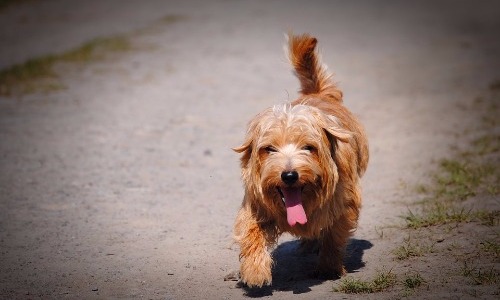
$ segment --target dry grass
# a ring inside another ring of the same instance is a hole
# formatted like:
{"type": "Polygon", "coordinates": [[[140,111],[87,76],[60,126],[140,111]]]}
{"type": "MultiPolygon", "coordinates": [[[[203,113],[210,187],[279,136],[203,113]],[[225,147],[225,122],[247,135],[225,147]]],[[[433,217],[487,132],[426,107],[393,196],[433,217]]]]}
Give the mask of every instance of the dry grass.
{"type": "Polygon", "coordinates": [[[419,257],[432,252],[434,248],[434,245],[428,245],[424,242],[420,241],[417,242],[412,240],[411,238],[407,238],[404,243],[400,246],[393,250],[393,254],[395,255],[398,260],[405,260],[414,257],[419,257]]]}
{"type": "Polygon", "coordinates": [[[341,279],[340,284],[334,288],[334,292],[340,292],[348,294],[354,294],[371,293],[380,292],[388,289],[396,284],[397,280],[395,274],[390,271],[379,271],[373,280],[365,281],[351,277],[348,277],[341,279]]]}
{"type": "Polygon", "coordinates": [[[479,267],[475,266],[471,266],[469,262],[465,261],[464,260],[464,264],[461,270],[462,275],[472,280],[473,283],[477,285],[484,285],[495,284],[499,282],[500,274],[496,271],[494,267],[484,268],[479,267]]]}

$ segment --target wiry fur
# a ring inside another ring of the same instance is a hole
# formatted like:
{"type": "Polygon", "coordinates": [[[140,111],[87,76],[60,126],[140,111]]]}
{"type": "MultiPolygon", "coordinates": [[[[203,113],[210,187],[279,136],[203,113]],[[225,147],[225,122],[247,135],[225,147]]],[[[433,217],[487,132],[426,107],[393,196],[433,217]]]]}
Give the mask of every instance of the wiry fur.
{"type": "Polygon", "coordinates": [[[368,145],[363,128],[342,103],[342,94],[320,62],[315,47],[318,40],[308,35],[295,36],[290,35],[288,41],[289,58],[301,85],[301,96],[292,103],[267,109],[260,113],[250,122],[245,140],[241,146],[233,149],[241,155],[242,178],[246,189],[242,205],[235,222],[234,235],[240,246],[241,278],[247,285],[260,287],[271,282],[272,259],[269,250],[276,242],[281,233],[288,232],[308,242],[319,241],[320,260],[318,270],[321,274],[329,276],[342,276],[345,272],[343,265],[343,252],[349,237],[356,228],[361,205],[360,178],[366,169],[368,161],[368,145]],[[286,211],[278,189],[284,186],[280,174],[290,170],[298,171],[299,177],[296,185],[302,188],[302,203],[308,220],[306,224],[290,226],[287,220],[286,211]]]}

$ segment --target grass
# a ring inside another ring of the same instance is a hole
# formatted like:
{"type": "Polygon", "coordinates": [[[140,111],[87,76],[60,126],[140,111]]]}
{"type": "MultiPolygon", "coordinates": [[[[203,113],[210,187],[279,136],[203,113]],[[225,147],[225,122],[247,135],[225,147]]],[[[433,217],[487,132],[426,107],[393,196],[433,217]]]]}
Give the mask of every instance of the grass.
{"type": "Polygon", "coordinates": [[[119,37],[97,38],[92,40],[76,48],[61,54],[43,56],[31,59],[23,63],[15,65],[0,71],[0,95],[8,96],[14,93],[26,94],[39,91],[45,92],[63,88],[63,84],[58,81],[58,75],[54,69],[56,64],[61,63],[76,63],[83,64],[102,59],[111,53],[128,51],[132,47],[126,38],[118,36],[119,37]]]}
{"type": "Polygon", "coordinates": [[[461,270],[462,275],[468,278],[472,279],[473,283],[477,285],[481,285],[496,284],[499,280],[499,273],[492,267],[486,270],[478,267],[472,267],[468,265],[467,261],[464,261],[464,264],[461,270]]]}
{"type": "Polygon", "coordinates": [[[479,155],[486,155],[491,153],[495,153],[500,151],[500,144],[498,140],[499,138],[498,136],[488,135],[480,137],[472,142],[472,145],[476,150],[479,155]]]}
{"type": "Polygon", "coordinates": [[[411,210],[404,217],[406,224],[408,228],[416,229],[421,228],[438,225],[448,224],[454,222],[467,222],[471,221],[471,212],[466,210],[463,208],[459,209],[452,207],[451,208],[447,206],[437,202],[430,205],[424,209],[422,213],[418,214],[413,213],[411,210]]]}
{"type": "Polygon", "coordinates": [[[30,90],[32,85],[33,81],[45,78],[53,78],[57,76],[53,70],[53,65],[56,60],[55,56],[50,55],[38,58],[31,59],[22,64],[15,65],[9,68],[0,71],[0,95],[10,95],[13,90],[18,88],[22,88],[22,90],[30,90]]]}
{"type": "Polygon", "coordinates": [[[395,255],[398,260],[405,260],[414,257],[419,257],[424,255],[433,251],[434,245],[418,244],[412,242],[409,238],[405,240],[405,244],[402,245],[393,250],[393,254],[395,255]]]}
{"type": "Polygon", "coordinates": [[[407,297],[411,295],[415,292],[415,290],[421,286],[425,283],[426,283],[425,279],[418,273],[413,273],[405,276],[405,277],[401,282],[404,288],[404,291],[401,296],[403,297],[407,297]]]}
{"type": "MultiPolygon", "coordinates": [[[[107,37],[96,38],[85,43],[80,46],[66,52],[58,54],[51,54],[30,59],[23,63],[17,64],[5,69],[0,70],[0,96],[9,96],[15,94],[27,94],[35,92],[48,92],[65,88],[55,70],[55,66],[60,63],[85,64],[105,58],[114,53],[127,51],[131,49],[131,42],[124,36],[113,36],[107,37]]],[[[136,31],[139,33],[158,27],[158,25],[169,25],[186,19],[187,17],[183,15],[169,14],[159,19],[151,25],[136,31]]],[[[0,0],[0,9],[11,5],[17,3],[22,0],[0,0]]]]}
{"type": "Polygon", "coordinates": [[[475,196],[496,196],[500,194],[498,182],[500,182],[500,168],[497,157],[500,151],[500,136],[492,134],[482,136],[472,141],[471,150],[461,153],[454,158],[444,159],[439,162],[438,170],[432,177],[432,183],[425,185],[417,185],[415,191],[426,196],[420,204],[418,214],[411,210],[401,217],[406,221],[406,227],[414,229],[451,223],[474,222],[479,222],[484,225],[493,226],[498,224],[500,215],[499,210],[489,211],[479,211],[465,208],[461,203],[475,196]]]}
{"type": "MultiPolygon", "coordinates": [[[[473,108],[479,112],[478,118],[479,122],[459,136],[461,142],[470,141],[467,150],[455,150],[455,154],[438,162],[437,169],[429,178],[428,183],[415,186],[414,191],[420,195],[420,199],[402,216],[408,233],[424,233],[417,243],[408,239],[391,253],[400,261],[413,258],[424,257],[431,252],[436,255],[420,259],[415,259],[411,269],[419,269],[418,264],[423,261],[428,262],[434,259],[447,261],[447,256],[476,258],[478,265],[472,265],[468,259],[462,265],[446,267],[438,263],[443,270],[437,270],[439,274],[458,274],[467,278],[471,285],[498,285],[499,281],[498,259],[500,254],[500,247],[497,241],[500,216],[498,197],[500,193],[500,135],[497,130],[500,126],[499,112],[500,88],[500,79],[490,85],[490,96],[476,100],[473,108]],[[438,241],[435,231],[447,235],[446,239],[438,241]],[[426,228],[448,224],[430,231],[426,228]],[[466,226],[457,226],[461,223],[473,223],[466,226]],[[445,240],[442,246],[433,246],[445,240]],[[463,243],[464,239],[472,242],[468,244],[463,243]],[[447,249],[447,254],[438,252],[447,249]],[[489,233],[482,236],[484,232],[489,233]]],[[[410,294],[425,282],[419,274],[405,276],[401,282],[405,288],[405,296],[410,294]]]]}
{"type": "Polygon", "coordinates": [[[412,273],[414,274],[406,275],[402,282],[406,290],[413,290],[421,286],[425,281],[423,277],[418,273],[412,273]]]}
{"type": "Polygon", "coordinates": [[[496,258],[500,257],[500,244],[494,241],[485,241],[481,243],[481,247],[483,251],[493,254],[496,258]]]}
{"type": "Polygon", "coordinates": [[[490,226],[495,226],[499,224],[500,218],[500,211],[488,211],[480,210],[474,211],[470,209],[460,208],[444,205],[441,203],[434,203],[432,206],[426,207],[422,213],[416,214],[409,210],[407,214],[403,216],[406,222],[407,228],[415,229],[452,223],[459,223],[478,222],[483,225],[490,226]]]}
{"type": "Polygon", "coordinates": [[[340,292],[348,294],[356,294],[371,293],[380,292],[385,290],[395,285],[397,281],[396,279],[396,275],[389,271],[379,271],[375,278],[369,281],[365,281],[351,277],[343,278],[338,286],[334,288],[334,292],[340,292]]]}
{"type": "Polygon", "coordinates": [[[87,63],[91,61],[104,58],[107,54],[115,52],[123,52],[131,49],[130,42],[126,38],[119,36],[114,37],[97,38],[90,41],[84,44],[79,47],[58,56],[59,60],[66,62],[87,63]]]}
{"type": "Polygon", "coordinates": [[[492,211],[476,211],[473,213],[474,219],[475,220],[479,221],[482,225],[489,226],[493,227],[499,225],[500,217],[500,211],[496,210],[492,211]]]}
{"type": "Polygon", "coordinates": [[[417,288],[421,286],[425,281],[422,276],[418,273],[413,273],[415,274],[408,275],[404,278],[402,282],[405,289],[412,290],[417,288]]]}
{"type": "Polygon", "coordinates": [[[464,200],[477,194],[478,187],[484,182],[484,180],[494,172],[494,167],[490,165],[476,164],[472,162],[452,159],[443,159],[440,163],[441,173],[436,176],[436,183],[435,196],[440,198],[443,200],[464,200]]]}
{"type": "Polygon", "coordinates": [[[350,277],[343,278],[338,286],[334,288],[334,292],[341,292],[347,294],[367,294],[381,292],[385,291],[397,285],[402,285],[405,290],[405,295],[408,295],[427,281],[418,273],[414,272],[410,274],[406,274],[402,280],[398,280],[396,275],[390,271],[383,271],[379,271],[373,279],[366,281],[350,277]]]}
{"type": "Polygon", "coordinates": [[[350,294],[368,293],[372,293],[373,289],[370,282],[364,281],[351,277],[346,277],[346,278],[342,280],[339,286],[335,288],[334,289],[335,292],[340,292],[350,294]]]}
{"type": "MultiPolygon", "coordinates": [[[[483,110],[482,121],[478,128],[474,128],[480,133],[471,141],[467,151],[460,152],[450,158],[443,159],[439,162],[438,169],[431,177],[431,184],[419,185],[415,188],[417,193],[427,196],[422,202],[421,211],[418,215],[410,210],[404,217],[409,228],[417,228],[456,222],[465,222],[478,221],[491,226],[498,224],[499,211],[488,212],[474,211],[465,208],[460,204],[472,197],[495,196],[500,195],[500,162],[498,158],[500,153],[500,136],[497,129],[500,125],[498,115],[499,111],[498,100],[500,100],[500,79],[490,83],[491,99],[487,100],[480,98],[475,100],[474,108],[483,110]]],[[[470,135],[475,134],[470,131],[470,135]]]]}

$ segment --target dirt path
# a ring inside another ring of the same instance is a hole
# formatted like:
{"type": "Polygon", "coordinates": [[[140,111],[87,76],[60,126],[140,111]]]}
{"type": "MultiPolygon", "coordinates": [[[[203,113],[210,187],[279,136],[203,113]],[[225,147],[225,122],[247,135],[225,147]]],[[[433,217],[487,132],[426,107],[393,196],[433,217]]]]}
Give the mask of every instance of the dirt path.
{"type": "MultiPolygon", "coordinates": [[[[494,2],[448,1],[438,2],[350,2],[252,1],[184,1],[176,5],[150,0],[147,5],[134,1],[28,1],[0,10],[0,68],[42,55],[64,52],[98,36],[124,35],[132,42],[132,51],[110,55],[108,59],[83,66],[61,66],[63,90],[0,99],[0,298],[68,298],[243,299],[247,292],[223,277],[238,267],[238,249],[231,246],[232,224],[242,196],[237,155],[229,149],[241,143],[246,123],[254,114],[271,105],[293,99],[298,86],[283,56],[284,31],[307,32],[317,35],[325,62],[330,66],[345,93],[345,102],[365,124],[371,144],[371,162],[363,181],[364,205],[358,230],[351,245],[348,266],[352,276],[369,277],[381,268],[392,268],[395,264],[390,252],[403,237],[381,238],[379,228],[400,222],[400,216],[407,206],[402,186],[425,181],[433,160],[446,156],[450,147],[467,127],[477,121],[475,114],[463,109],[500,76],[500,6],[494,2]]],[[[301,258],[293,251],[296,245],[286,236],[274,254],[277,258],[275,285],[253,296],[306,299],[348,298],[367,297],[332,293],[333,282],[308,279],[304,273],[314,258],[301,258]]],[[[390,292],[366,296],[370,298],[398,298],[398,294],[390,292]]],[[[422,290],[417,296],[432,299],[436,292],[422,290]]]]}

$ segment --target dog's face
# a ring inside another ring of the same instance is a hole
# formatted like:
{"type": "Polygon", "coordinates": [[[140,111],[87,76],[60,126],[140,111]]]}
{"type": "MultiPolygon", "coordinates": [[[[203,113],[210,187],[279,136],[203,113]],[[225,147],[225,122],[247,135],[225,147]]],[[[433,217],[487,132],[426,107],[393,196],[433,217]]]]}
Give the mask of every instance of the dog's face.
{"type": "Polygon", "coordinates": [[[307,223],[307,218],[317,209],[322,207],[327,199],[331,199],[338,179],[338,174],[335,162],[335,150],[339,141],[347,141],[351,134],[342,129],[334,118],[326,115],[316,108],[304,105],[283,105],[268,109],[258,115],[250,122],[246,139],[243,145],[233,150],[243,153],[241,160],[243,178],[246,188],[246,192],[252,194],[252,198],[261,203],[254,203],[265,207],[268,212],[274,215],[286,216],[289,225],[293,227],[296,223],[303,224],[307,223]]]}

